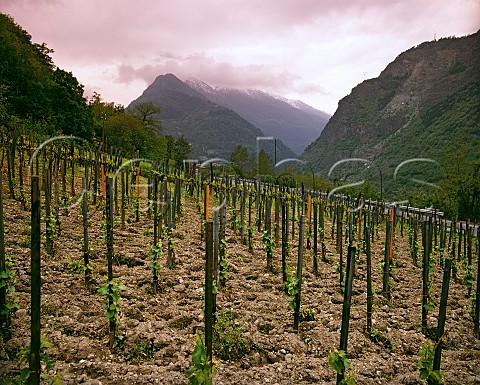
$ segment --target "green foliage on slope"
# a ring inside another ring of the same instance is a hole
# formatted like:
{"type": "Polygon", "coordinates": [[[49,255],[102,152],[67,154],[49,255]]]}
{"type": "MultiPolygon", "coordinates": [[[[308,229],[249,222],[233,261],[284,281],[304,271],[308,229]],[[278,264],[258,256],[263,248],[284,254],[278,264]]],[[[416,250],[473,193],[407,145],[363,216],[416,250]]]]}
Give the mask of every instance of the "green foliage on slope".
{"type": "Polygon", "coordinates": [[[399,55],[377,78],[364,81],[352,90],[351,94],[340,101],[338,109],[316,142],[309,146],[302,156],[316,172],[326,175],[331,166],[341,159],[352,158],[362,158],[367,160],[366,164],[356,165],[352,176],[352,164],[346,163],[336,171],[337,185],[363,180],[370,181],[379,191],[381,184],[385,199],[403,201],[419,206],[435,206],[444,211],[450,216],[458,215],[464,219],[480,220],[479,194],[480,190],[479,170],[480,156],[480,78],[478,72],[480,65],[480,32],[467,37],[443,39],[422,44],[399,55]]]}
{"type": "Polygon", "coordinates": [[[72,74],[55,66],[49,56],[53,51],[48,48],[45,43],[40,44],[32,43],[30,35],[18,25],[14,21],[10,16],[0,13],[0,86],[2,98],[0,102],[4,111],[1,124],[11,130],[23,125],[43,134],[53,135],[59,133],[77,135],[88,139],[93,136],[93,117],[83,96],[83,87],[72,74]]]}

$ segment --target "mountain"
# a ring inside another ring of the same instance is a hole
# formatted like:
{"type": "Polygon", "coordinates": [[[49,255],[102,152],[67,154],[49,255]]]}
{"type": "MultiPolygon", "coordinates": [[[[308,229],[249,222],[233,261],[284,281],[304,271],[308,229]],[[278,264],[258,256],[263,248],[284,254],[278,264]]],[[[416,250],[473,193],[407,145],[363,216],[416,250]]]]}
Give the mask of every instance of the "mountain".
{"type": "Polygon", "coordinates": [[[213,88],[206,83],[199,80],[190,78],[184,82],[206,97],[212,102],[231,109],[260,129],[267,136],[277,137],[285,143],[298,155],[302,153],[308,144],[312,143],[319,135],[329,119],[330,115],[314,108],[298,100],[292,100],[257,90],[242,90],[219,87],[213,88]]]}
{"type": "MultiPolygon", "coordinates": [[[[129,108],[138,103],[152,103],[160,107],[161,111],[157,116],[162,122],[163,133],[174,136],[184,135],[192,144],[192,157],[221,157],[229,159],[230,155],[237,145],[242,145],[248,148],[252,155],[256,154],[257,148],[257,137],[265,136],[261,130],[232,110],[211,101],[203,94],[182,81],[172,74],[159,75],[152,84],[144,91],[142,95],[130,104],[129,108]]],[[[294,153],[278,139],[276,155],[279,159],[295,157],[294,153]]],[[[274,161],[275,153],[273,144],[259,143],[274,161]]]]}
{"type": "Polygon", "coordinates": [[[393,192],[401,188],[398,175],[408,173],[414,177],[434,182],[439,179],[440,167],[431,161],[414,161],[409,169],[405,168],[394,178],[395,168],[406,160],[414,158],[429,158],[445,167],[447,150],[451,153],[454,147],[461,148],[474,163],[480,159],[480,31],[472,35],[459,38],[452,37],[423,43],[402,53],[382,71],[377,78],[367,80],[358,85],[340,101],[337,109],[317,140],[307,147],[302,156],[315,171],[325,175],[335,162],[347,158],[365,158],[375,165],[368,172],[380,174],[387,191],[393,192]]]}

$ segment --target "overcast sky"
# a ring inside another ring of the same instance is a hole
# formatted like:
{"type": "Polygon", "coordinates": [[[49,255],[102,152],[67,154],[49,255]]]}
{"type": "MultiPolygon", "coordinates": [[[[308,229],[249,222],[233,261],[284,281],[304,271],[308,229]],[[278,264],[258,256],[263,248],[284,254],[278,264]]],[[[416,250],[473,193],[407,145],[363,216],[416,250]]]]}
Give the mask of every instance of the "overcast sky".
{"type": "Polygon", "coordinates": [[[376,77],[400,53],[423,42],[443,37],[468,35],[480,29],[480,0],[176,0],[0,0],[0,12],[10,14],[32,37],[33,42],[46,44],[55,51],[52,58],[57,66],[73,73],[84,86],[87,96],[97,90],[104,100],[126,105],[141,94],[156,76],[171,72],[183,80],[193,76],[214,86],[259,89],[291,98],[302,100],[316,108],[334,114],[338,101],[365,79],[376,77]]]}

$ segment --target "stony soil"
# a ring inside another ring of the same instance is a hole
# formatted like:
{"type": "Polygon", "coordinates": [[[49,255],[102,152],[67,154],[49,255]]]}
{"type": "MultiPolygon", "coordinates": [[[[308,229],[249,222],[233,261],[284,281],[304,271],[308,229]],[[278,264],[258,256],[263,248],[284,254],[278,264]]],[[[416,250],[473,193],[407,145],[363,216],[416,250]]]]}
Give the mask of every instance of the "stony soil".
{"type": "MultiPolygon", "coordinates": [[[[201,239],[200,216],[194,199],[185,199],[183,215],[174,229],[176,266],[172,269],[163,267],[160,273],[161,293],[152,294],[148,252],[152,241],[152,223],[144,212],[139,222],[134,222],[133,205],[129,209],[129,222],[123,231],[116,225],[114,235],[114,247],[117,260],[113,275],[125,283],[127,289],[122,293],[120,333],[126,338],[123,347],[111,351],[108,347],[108,324],[102,299],[94,289],[85,286],[82,274],[69,272],[73,261],[81,260],[82,222],[78,207],[61,216],[61,233],[55,242],[55,256],[49,258],[42,249],[42,332],[55,346],[46,351],[55,364],[51,374],[61,370],[64,384],[188,384],[187,369],[192,366],[191,355],[195,342],[195,334],[203,330],[204,243],[201,239]]],[[[251,344],[248,354],[235,361],[216,360],[215,384],[334,384],[336,375],[327,362],[327,355],[339,346],[342,300],[335,264],[338,259],[333,240],[327,237],[328,257],[332,263],[320,262],[320,275],[313,275],[311,251],[306,251],[302,304],[316,310],[315,320],[301,323],[299,334],[293,331],[293,316],[282,288],[280,247],[275,250],[275,273],[267,273],[261,235],[255,231],[254,253],[250,253],[237,234],[227,229],[228,258],[232,266],[225,290],[219,292],[217,302],[219,310],[235,312],[245,329],[243,336],[251,344]]],[[[375,297],[374,328],[395,346],[391,349],[371,341],[365,333],[366,317],[366,267],[364,253],[357,267],[353,291],[348,351],[357,384],[421,384],[416,365],[419,350],[428,339],[421,332],[421,269],[414,266],[409,256],[406,233],[402,239],[397,228],[395,239],[395,258],[393,298],[389,304],[380,294],[375,297]]],[[[29,343],[30,298],[29,211],[22,211],[19,203],[9,200],[5,204],[6,242],[7,255],[13,260],[17,278],[16,287],[21,307],[12,320],[12,339],[0,345],[0,383],[6,383],[8,376],[19,374],[15,354],[29,343]]],[[[451,282],[446,328],[447,346],[441,355],[446,384],[480,384],[480,341],[473,337],[473,323],[468,311],[469,301],[463,281],[451,282]]],[[[104,283],[107,272],[106,251],[101,224],[102,208],[98,206],[90,209],[90,236],[93,255],[92,266],[98,283],[104,283]]],[[[375,285],[377,293],[381,290],[380,262],[383,257],[384,231],[382,227],[372,248],[375,285]]],[[[437,264],[434,274],[435,299],[438,305],[442,271],[437,264]]],[[[429,327],[436,327],[438,308],[429,317],[429,327]]],[[[292,267],[296,260],[296,245],[291,252],[292,267]]],[[[161,264],[166,266],[166,255],[161,264]]]]}

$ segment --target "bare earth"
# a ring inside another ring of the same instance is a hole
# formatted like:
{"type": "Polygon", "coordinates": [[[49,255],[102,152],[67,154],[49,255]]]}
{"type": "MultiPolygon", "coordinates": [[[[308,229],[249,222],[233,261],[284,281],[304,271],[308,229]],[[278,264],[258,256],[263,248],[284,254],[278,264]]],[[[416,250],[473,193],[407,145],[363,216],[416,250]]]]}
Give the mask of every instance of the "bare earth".
{"type": "MultiPolygon", "coordinates": [[[[82,273],[69,273],[71,262],[82,258],[81,243],[83,236],[82,219],[78,207],[61,216],[61,233],[55,242],[55,257],[48,257],[42,248],[42,331],[54,346],[46,352],[54,362],[54,372],[61,371],[64,384],[126,384],[188,384],[187,369],[192,366],[191,356],[197,331],[203,331],[204,243],[201,239],[200,215],[193,198],[184,200],[184,212],[174,231],[176,267],[172,269],[166,267],[166,254],[161,262],[164,267],[160,270],[161,293],[152,295],[148,252],[152,241],[153,224],[144,211],[139,222],[134,222],[133,205],[129,206],[129,220],[124,231],[116,224],[114,236],[115,255],[119,257],[113,274],[128,287],[122,292],[120,333],[125,336],[124,346],[111,352],[108,347],[108,322],[101,296],[94,290],[85,287],[82,273]],[[134,359],[134,349],[142,344],[151,348],[152,356],[134,359]]],[[[289,310],[286,296],[282,288],[280,246],[275,249],[274,274],[266,274],[266,258],[260,235],[254,229],[255,249],[252,254],[231,229],[227,229],[228,259],[234,271],[229,272],[226,290],[218,292],[218,310],[233,310],[247,330],[243,337],[251,342],[250,352],[237,362],[216,361],[217,373],[214,384],[333,384],[337,375],[327,362],[327,355],[339,346],[342,300],[335,265],[339,257],[327,229],[328,264],[319,260],[320,276],[313,275],[311,250],[306,250],[302,304],[316,310],[315,320],[301,323],[299,334],[293,331],[293,312],[289,310]]],[[[410,258],[406,230],[402,239],[398,227],[395,234],[393,281],[393,297],[390,305],[377,293],[374,304],[374,329],[394,343],[393,350],[371,341],[365,333],[366,319],[366,266],[364,253],[357,267],[354,282],[348,349],[352,369],[358,384],[421,384],[416,363],[419,359],[418,352],[427,339],[421,332],[421,304],[422,282],[421,269],[414,266],[410,258]]],[[[13,260],[17,279],[16,286],[21,308],[12,319],[12,340],[0,345],[0,383],[5,383],[7,374],[18,373],[15,355],[30,339],[30,293],[29,212],[21,210],[19,203],[8,200],[5,204],[6,251],[13,260]]],[[[442,354],[442,369],[446,375],[445,384],[480,384],[480,341],[474,338],[472,317],[468,314],[469,301],[463,281],[464,270],[460,267],[458,283],[451,281],[446,324],[447,345],[442,354]]],[[[90,240],[94,251],[92,266],[98,283],[105,283],[107,273],[106,250],[101,224],[102,208],[90,206],[90,240]]],[[[383,258],[384,225],[372,247],[375,289],[381,291],[380,262],[383,258]]],[[[435,301],[438,305],[443,272],[437,263],[434,274],[435,301]]],[[[429,327],[437,327],[438,307],[429,316],[429,327]]],[[[296,244],[290,253],[291,265],[296,267],[296,244]]]]}

